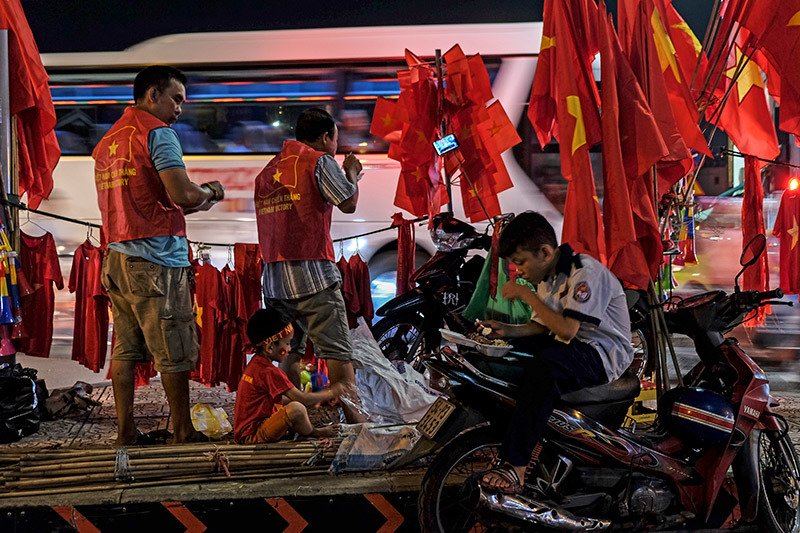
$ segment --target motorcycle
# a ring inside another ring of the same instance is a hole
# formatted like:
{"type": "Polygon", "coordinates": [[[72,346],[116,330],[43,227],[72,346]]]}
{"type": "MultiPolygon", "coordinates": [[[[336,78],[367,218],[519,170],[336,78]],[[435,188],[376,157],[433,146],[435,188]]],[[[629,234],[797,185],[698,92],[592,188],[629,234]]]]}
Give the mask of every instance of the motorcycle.
{"type": "MultiPolygon", "coordinates": [[[[413,274],[412,280],[416,285],[415,289],[391,300],[377,310],[376,315],[382,317],[373,327],[373,334],[384,356],[391,360],[403,360],[421,372],[424,368],[423,361],[439,349],[442,340],[439,330],[443,327],[461,333],[469,331],[473,326],[460,316],[470,301],[485,260],[484,255],[474,255],[467,260],[468,253],[476,251],[488,251],[491,247],[491,236],[477,232],[470,224],[458,220],[448,213],[441,213],[434,217],[431,236],[438,252],[413,274]]],[[[632,344],[635,356],[631,367],[639,378],[652,370],[647,343],[643,333],[648,320],[646,296],[637,291],[626,290],[632,326],[632,344]]],[[[509,221],[514,215],[507,215],[509,221]]]]}
{"type": "Polygon", "coordinates": [[[489,251],[492,237],[478,232],[469,224],[458,220],[446,213],[435,215],[432,227],[432,237],[437,249],[436,254],[413,274],[414,289],[391,300],[376,310],[376,316],[384,317],[373,326],[373,333],[384,355],[390,360],[403,360],[422,370],[422,360],[441,345],[439,329],[444,326],[456,331],[464,331],[469,325],[465,323],[460,314],[469,302],[482,268],[485,257],[477,254],[467,260],[470,251],[489,251]]]}
{"type": "MultiPolygon", "coordinates": [[[[421,530],[433,532],[527,528],[568,531],[645,530],[685,527],[715,528],[756,521],[762,531],[793,533],[800,531],[800,466],[784,420],[774,409],[778,402],[770,395],[768,378],[733,338],[723,336],[759,306],[781,304],[782,291],[740,291],[737,276],[735,292],[713,291],[677,302],[664,311],[670,331],[691,336],[701,361],[685,376],[685,386],[672,389],[659,398],[658,419],[649,430],[637,431],[621,427],[627,411],[639,393],[640,383],[631,369],[609,384],[564,395],[551,416],[543,439],[534,451],[521,494],[499,494],[483,488],[479,482],[484,473],[499,463],[498,455],[517,393],[517,384],[526,355],[512,351],[496,359],[459,346],[458,352],[446,346],[424,363],[448,380],[448,398],[438,398],[417,426],[423,437],[393,467],[398,468],[436,453],[424,477],[418,503],[421,530]]],[[[741,257],[742,273],[764,250],[766,240],[761,236],[748,244],[741,257]]]]}

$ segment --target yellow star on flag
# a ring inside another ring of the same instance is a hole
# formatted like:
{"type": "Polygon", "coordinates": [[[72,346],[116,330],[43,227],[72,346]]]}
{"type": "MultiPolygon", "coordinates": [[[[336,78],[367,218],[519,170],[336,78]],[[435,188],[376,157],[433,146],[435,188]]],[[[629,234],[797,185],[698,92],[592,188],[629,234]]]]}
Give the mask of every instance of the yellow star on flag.
{"type": "Polygon", "coordinates": [[[419,142],[427,143],[428,139],[424,132],[420,130],[416,130],[417,135],[419,142]]]}
{"type": "Polygon", "coordinates": [[[660,66],[662,71],[671,70],[677,81],[681,82],[681,78],[678,67],[675,48],[663,24],[657,9],[654,9],[651,19],[651,25],[653,29],[653,34],[660,66]]]}
{"type": "Polygon", "coordinates": [[[793,15],[790,19],[787,24],[787,27],[794,26],[800,26],[800,11],[799,11],[793,15]]]}
{"type": "Polygon", "coordinates": [[[585,127],[582,115],[582,111],[579,96],[571,95],[566,97],[568,113],[576,119],[576,122],[573,135],[571,153],[574,154],[578,148],[586,144],[586,136],[585,127]]]}
{"type": "Polygon", "coordinates": [[[108,146],[109,154],[111,156],[116,155],[117,149],[119,145],[114,140],[111,145],[108,146]]]}
{"type": "Polygon", "coordinates": [[[422,172],[421,168],[417,167],[412,174],[412,175],[416,177],[416,181],[420,181],[424,179],[424,176],[422,172]]]}
{"type": "Polygon", "coordinates": [[[685,21],[672,25],[672,27],[687,34],[691,40],[693,44],[694,49],[697,55],[701,54],[702,49],[702,45],[685,21]]]}
{"type": "Polygon", "coordinates": [[[385,127],[389,127],[394,121],[393,117],[389,115],[385,115],[382,119],[383,123],[385,127]]]}
{"type": "Polygon", "coordinates": [[[501,129],[502,131],[502,125],[501,125],[494,123],[493,124],[489,131],[490,135],[490,136],[494,137],[501,129]]]}
{"type": "Polygon", "coordinates": [[[202,318],[203,312],[203,307],[199,306],[195,306],[196,322],[197,325],[202,328],[203,326],[202,318]]]}
{"type": "Polygon", "coordinates": [[[540,47],[540,53],[549,48],[555,47],[555,37],[553,36],[551,37],[543,34],[540,47]]]}
{"type": "Polygon", "coordinates": [[[274,182],[280,183],[280,178],[282,174],[282,172],[281,171],[276,169],[276,172],[272,175],[274,182]]]}
{"type": "MultiPolygon", "coordinates": [[[[751,59],[745,63],[743,68],[737,80],[737,91],[739,104],[740,104],[753,86],[764,89],[764,84],[760,69],[756,63],[751,59]]],[[[737,69],[737,65],[741,64],[743,54],[737,46],[736,51],[736,65],[730,69],[726,71],[726,77],[732,79],[737,69]]]]}
{"type": "Polygon", "coordinates": [[[469,190],[469,192],[470,196],[474,198],[477,197],[478,191],[476,187],[477,186],[472,186],[469,190]]]}
{"type": "Polygon", "coordinates": [[[792,240],[791,249],[793,250],[796,246],[798,242],[798,237],[799,229],[797,220],[796,216],[793,216],[793,224],[791,228],[786,232],[792,236],[792,240]]]}

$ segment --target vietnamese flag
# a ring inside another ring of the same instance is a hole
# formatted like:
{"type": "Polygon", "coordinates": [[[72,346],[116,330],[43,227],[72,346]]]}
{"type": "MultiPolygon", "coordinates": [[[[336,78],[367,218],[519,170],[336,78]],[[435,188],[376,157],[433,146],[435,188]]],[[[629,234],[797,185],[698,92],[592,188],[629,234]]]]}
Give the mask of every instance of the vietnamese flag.
{"type": "MultiPolygon", "coordinates": [[[[657,163],[659,198],[675,183],[690,172],[693,167],[693,162],[690,150],[678,124],[678,118],[672,108],[662,65],[662,60],[671,71],[670,75],[674,81],[676,71],[680,77],[677,61],[669,62],[670,58],[675,59],[674,55],[662,54],[663,59],[659,59],[651,20],[656,12],[652,1],[620,0],[618,4],[620,28],[627,27],[631,33],[629,46],[626,52],[632,68],[644,92],[669,153],[657,163]]],[[[662,50],[668,47],[669,37],[661,30],[662,50]]],[[[697,120],[693,118],[683,118],[692,122],[684,128],[697,129],[697,120]]],[[[664,24],[657,24],[662,30],[664,24]]]]}
{"type": "Polygon", "coordinates": [[[557,136],[556,123],[556,103],[553,90],[555,87],[553,66],[555,50],[555,32],[552,11],[552,1],[546,0],[544,4],[543,29],[536,69],[533,81],[527,115],[533,126],[542,148],[549,143],[553,135],[557,136]]]}
{"type": "Polygon", "coordinates": [[[568,181],[561,241],[570,244],[578,253],[586,253],[605,263],[606,259],[602,220],[589,153],[589,146],[599,142],[601,135],[597,96],[585,41],[581,44],[580,35],[588,35],[588,29],[574,26],[573,8],[580,11],[581,4],[586,4],[586,0],[572,0],[565,2],[558,0],[552,4],[555,38],[555,55],[550,67],[554,69],[555,91],[562,173],[568,181]]]}
{"type": "Polygon", "coordinates": [[[796,94],[800,94],[800,70],[798,66],[798,57],[800,57],[800,0],[760,0],[756,3],[751,1],[736,13],[739,22],[750,31],[756,40],[757,44],[772,63],[781,77],[783,86],[790,86],[796,94]]]}
{"type": "Polygon", "coordinates": [[[783,192],[772,234],[780,239],[780,287],[787,294],[800,294],[800,190],[787,190],[783,192]]]}
{"type": "Polygon", "coordinates": [[[650,175],[646,173],[656,162],[667,154],[667,149],[644,95],[621,49],[611,20],[605,9],[605,4],[601,1],[597,21],[601,63],[601,76],[602,84],[601,99],[603,139],[602,143],[604,182],[603,220],[609,269],[627,286],[647,291],[651,279],[655,278],[661,262],[662,249],[659,228],[652,202],[652,194],[638,186],[650,175]],[[631,194],[632,184],[636,196],[631,194]]]}
{"type": "MultiPolygon", "coordinates": [[[[766,234],[763,210],[764,194],[761,177],[761,170],[764,164],[755,157],[746,155],[745,160],[744,191],[742,202],[742,247],[758,234],[766,234]]],[[[769,278],[768,255],[765,251],[755,264],[746,269],[743,274],[742,289],[747,290],[765,291],[769,289],[769,278]]],[[[763,324],[766,316],[770,309],[766,306],[759,309],[754,319],[745,324],[751,326],[763,324]]]]}
{"type": "Polygon", "coordinates": [[[35,208],[50,195],[53,185],[52,173],[61,155],[55,134],[56,116],[48,84],[48,76],[41,61],[38,49],[19,0],[4,0],[0,5],[0,29],[8,29],[9,69],[10,86],[9,90],[11,114],[16,116],[18,126],[19,168],[20,195],[27,192],[29,207],[35,208]]]}
{"type": "Polygon", "coordinates": [[[387,140],[399,140],[399,134],[402,130],[403,122],[398,102],[381,97],[377,98],[370,129],[371,134],[387,140]]]}
{"type": "MultiPolygon", "coordinates": [[[[723,86],[727,87],[733,82],[733,87],[719,114],[719,127],[728,134],[735,145],[743,153],[765,159],[774,159],[780,152],[772,114],[766,99],[766,92],[761,70],[755,60],[744,57],[741,45],[744,39],[738,39],[732,48],[730,57],[725,65],[723,86]],[[740,64],[745,65],[734,82],[733,78],[740,64]]],[[[717,106],[712,106],[710,112],[717,106]]]]}

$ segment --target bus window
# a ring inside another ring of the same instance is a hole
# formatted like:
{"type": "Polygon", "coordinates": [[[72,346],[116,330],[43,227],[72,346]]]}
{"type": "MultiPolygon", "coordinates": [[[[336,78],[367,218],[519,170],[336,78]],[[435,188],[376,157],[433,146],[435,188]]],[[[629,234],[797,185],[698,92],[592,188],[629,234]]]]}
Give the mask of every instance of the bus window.
{"type": "MultiPolygon", "coordinates": [[[[361,65],[336,69],[294,69],[224,72],[186,72],[189,82],[187,101],[180,119],[173,127],[178,134],[185,154],[274,153],[280,150],[283,140],[294,136],[293,130],[298,116],[304,109],[314,106],[325,108],[338,120],[341,152],[370,153],[386,153],[388,144],[368,133],[377,97],[395,97],[400,93],[396,74],[403,64],[386,64],[377,66],[361,65]]],[[[120,74],[98,74],[96,83],[87,83],[84,74],[78,83],[73,75],[52,74],[51,90],[57,114],[56,133],[64,155],[89,155],[98,141],[131,103],[132,87],[131,83],[119,83],[120,74]]],[[[497,72],[500,60],[486,61],[491,80],[497,72]]]]}

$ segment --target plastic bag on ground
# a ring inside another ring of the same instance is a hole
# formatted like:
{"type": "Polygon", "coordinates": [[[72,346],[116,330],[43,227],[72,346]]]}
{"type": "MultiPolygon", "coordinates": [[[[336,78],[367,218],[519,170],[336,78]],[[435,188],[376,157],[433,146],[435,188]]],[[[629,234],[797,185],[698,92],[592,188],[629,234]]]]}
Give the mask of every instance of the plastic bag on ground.
{"type": "Polygon", "coordinates": [[[193,406],[191,410],[191,419],[195,430],[200,432],[211,439],[220,439],[233,430],[232,426],[228,419],[227,414],[222,408],[216,408],[204,403],[198,403],[193,406]]]}
{"type": "Polygon", "coordinates": [[[403,365],[403,374],[383,355],[377,342],[363,319],[359,318],[357,327],[350,332],[353,349],[353,362],[356,369],[356,383],[362,406],[368,406],[366,414],[370,422],[383,423],[408,423],[418,421],[438,396],[424,385],[424,378],[409,365],[403,365]]]}

